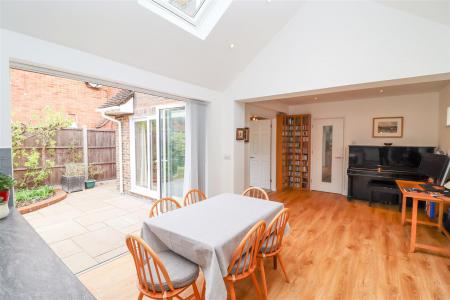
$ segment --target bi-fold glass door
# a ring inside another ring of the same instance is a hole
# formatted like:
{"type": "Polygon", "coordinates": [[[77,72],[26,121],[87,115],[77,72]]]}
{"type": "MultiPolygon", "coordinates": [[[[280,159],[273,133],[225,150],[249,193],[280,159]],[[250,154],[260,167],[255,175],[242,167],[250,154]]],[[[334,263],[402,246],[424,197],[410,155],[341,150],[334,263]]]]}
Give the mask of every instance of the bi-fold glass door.
{"type": "Polygon", "coordinates": [[[133,192],[154,198],[171,197],[181,199],[183,195],[185,155],[185,106],[166,106],[158,107],[154,116],[150,117],[133,119],[131,123],[131,184],[133,192]]]}
{"type": "Polygon", "coordinates": [[[159,110],[160,149],[161,167],[161,197],[172,197],[180,199],[183,197],[184,171],[185,165],[185,107],[172,107],[159,110]]]}
{"type": "Polygon", "coordinates": [[[134,137],[134,143],[132,138],[131,142],[133,146],[134,157],[131,157],[132,163],[132,188],[134,192],[148,196],[158,198],[160,194],[160,190],[158,148],[158,141],[157,118],[147,118],[145,119],[137,119],[132,121],[134,133],[130,136],[134,137]]]}

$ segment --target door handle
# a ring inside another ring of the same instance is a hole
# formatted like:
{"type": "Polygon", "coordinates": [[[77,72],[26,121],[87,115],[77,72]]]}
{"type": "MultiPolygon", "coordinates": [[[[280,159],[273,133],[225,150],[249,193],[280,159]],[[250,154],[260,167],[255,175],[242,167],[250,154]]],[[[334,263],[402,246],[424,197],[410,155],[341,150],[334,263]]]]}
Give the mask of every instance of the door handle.
{"type": "Polygon", "coordinates": [[[343,156],[335,156],[335,159],[343,159],[343,156]]]}

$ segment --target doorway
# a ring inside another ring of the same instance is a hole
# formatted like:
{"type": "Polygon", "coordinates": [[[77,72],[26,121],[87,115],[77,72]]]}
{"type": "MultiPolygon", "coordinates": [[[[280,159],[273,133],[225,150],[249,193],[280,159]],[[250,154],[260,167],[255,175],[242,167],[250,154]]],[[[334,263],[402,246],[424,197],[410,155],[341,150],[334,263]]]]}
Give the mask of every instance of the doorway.
{"type": "Polygon", "coordinates": [[[154,198],[171,197],[181,199],[183,195],[185,152],[185,108],[184,103],[180,103],[175,105],[164,105],[155,107],[155,113],[145,117],[134,118],[131,122],[131,132],[132,139],[131,147],[132,191],[136,193],[154,198]]]}
{"type": "Polygon", "coordinates": [[[250,186],[255,186],[270,190],[271,188],[271,166],[272,124],[272,120],[268,119],[259,120],[251,121],[249,125],[250,131],[249,151],[250,165],[249,172],[250,170],[250,186]]]}
{"type": "Polygon", "coordinates": [[[311,185],[313,190],[342,194],[343,190],[343,170],[344,148],[344,143],[343,139],[344,133],[344,119],[334,118],[328,119],[315,119],[312,123],[313,127],[312,132],[312,160],[314,164],[312,167],[312,180],[311,185]]]}

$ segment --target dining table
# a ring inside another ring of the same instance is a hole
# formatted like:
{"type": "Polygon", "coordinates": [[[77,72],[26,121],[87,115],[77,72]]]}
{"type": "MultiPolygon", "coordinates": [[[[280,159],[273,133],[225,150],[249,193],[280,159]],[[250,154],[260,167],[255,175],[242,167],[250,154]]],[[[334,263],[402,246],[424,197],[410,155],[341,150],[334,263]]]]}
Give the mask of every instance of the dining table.
{"type": "Polygon", "coordinates": [[[264,220],[267,226],[284,207],[283,203],[267,200],[263,200],[230,193],[224,193],[185,207],[171,211],[156,217],[145,219],[141,233],[142,238],[156,253],[170,250],[198,265],[203,272],[206,284],[205,299],[210,300],[227,300],[227,292],[223,277],[227,275],[227,270],[234,251],[248,231],[260,220],[264,220]]]}

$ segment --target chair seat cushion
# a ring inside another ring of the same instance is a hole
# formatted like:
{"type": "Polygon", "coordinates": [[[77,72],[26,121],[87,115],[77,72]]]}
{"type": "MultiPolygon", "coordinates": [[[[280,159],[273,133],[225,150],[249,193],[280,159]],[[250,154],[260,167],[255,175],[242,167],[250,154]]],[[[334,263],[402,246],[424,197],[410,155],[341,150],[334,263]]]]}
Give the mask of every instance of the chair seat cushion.
{"type": "Polygon", "coordinates": [[[266,254],[276,250],[277,239],[278,237],[276,233],[274,231],[262,244],[261,246],[260,253],[262,253],[266,254]]]}
{"type": "MultiPolygon", "coordinates": [[[[197,278],[199,274],[199,267],[195,264],[181,256],[171,251],[166,251],[158,253],[159,257],[166,269],[172,282],[174,288],[182,288],[187,286],[193,283],[197,278]]],[[[160,289],[158,278],[153,262],[150,262],[151,269],[156,291],[161,293],[161,287],[160,289]]],[[[170,291],[169,287],[165,279],[160,270],[161,282],[165,291],[170,291]]],[[[150,281],[150,277],[148,273],[148,268],[146,268],[148,284],[151,291],[152,287],[150,281]]]]}

